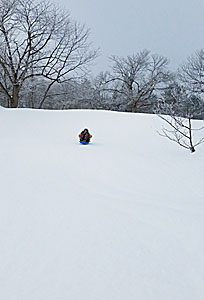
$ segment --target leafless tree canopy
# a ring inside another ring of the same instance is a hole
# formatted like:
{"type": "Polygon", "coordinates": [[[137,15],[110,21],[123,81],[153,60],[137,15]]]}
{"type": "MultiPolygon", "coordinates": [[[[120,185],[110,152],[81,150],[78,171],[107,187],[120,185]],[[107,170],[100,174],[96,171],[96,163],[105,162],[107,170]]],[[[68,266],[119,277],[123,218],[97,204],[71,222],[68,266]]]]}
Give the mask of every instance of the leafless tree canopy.
{"type": "Polygon", "coordinates": [[[179,76],[184,85],[185,85],[186,89],[192,91],[190,92],[199,93],[204,93],[204,50],[202,49],[201,49],[187,59],[186,63],[184,63],[181,67],[179,71],[179,76]]]}
{"type": "Polygon", "coordinates": [[[48,1],[26,0],[0,0],[0,89],[7,98],[10,107],[17,107],[19,100],[19,94],[22,87],[26,80],[33,77],[43,77],[47,79],[47,88],[39,106],[41,107],[51,86],[56,82],[60,82],[77,76],[86,69],[88,63],[92,61],[96,56],[96,51],[91,50],[89,40],[89,30],[79,24],[71,19],[68,13],[62,11],[57,7],[48,1]]]}
{"type": "Polygon", "coordinates": [[[168,62],[166,58],[158,55],[151,55],[149,51],[145,50],[131,56],[123,57],[112,56],[111,60],[113,64],[112,73],[106,75],[106,84],[112,84],[112,86],[108,88],[113,90],[119,94],[123,95],[129,103],[130,111],[135,112],[142,107],[148,106],[150,100],[154,95],[155,92],[163,88],[166,83],[170,80],[171,76],[167,69],[168,62]]]}

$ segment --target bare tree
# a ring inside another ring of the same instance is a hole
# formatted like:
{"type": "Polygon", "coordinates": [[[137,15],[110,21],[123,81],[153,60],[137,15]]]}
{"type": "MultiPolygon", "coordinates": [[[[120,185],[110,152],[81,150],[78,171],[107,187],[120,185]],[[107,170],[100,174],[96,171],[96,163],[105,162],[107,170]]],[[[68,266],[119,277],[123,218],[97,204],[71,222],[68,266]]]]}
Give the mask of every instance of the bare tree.
{"type": "Polygon", "coordinates": [[[8,99],[10,107],[17,107],[19,102],[20,92],[23,85],[29,78],[36,77],[44,77],[47,81],[47,87],[38,107],[42,107],[52,85],[56,82],[62,82],[71,78],[79,76],[81,71],[85,71],[87,66],[97,55],[97,51],[90,50],[89,35],[89,30],[79,24],[71,19],[68,13],[62,11],[57,7],[48,1],[26,0],[0,0],[0,70],[1,74],[0,79],[0,88],[8,99]],[[9,89],[2,78],[6,76],[6,82],[9,83],[9,89]]]}
{"type": "Polygon", "coordinates": [[[188,57],[186,62],[180,67],[179,71],[179,75],[180,79],[185,86],[187,90],[188,90],[194,93],[203,94],[204,92],[204,50],[202,49],[201,49],[189,57],[188,57]]]}
{"type": "Polygon", "coordinates": [[[161,90],[164,86],[171,78],[170,74],[167,69],[168,62],[166,58],[158,55],[151,55],[149,51],[145,50],[131,56],[123,57],[112,56],[111,60],[113,64],[112,73],[107,77],[106,83],[108,84],[112,83],[113,85],[107,88],[113,90],[119,94],[122,94],[128,103],[131,111],[135,112],[142,108],[146,107],[150,104],[155,92],[161,90]]]}
{"type": "Polygon", "coordinates": [[[159,132],[160,135],[167,138],[172,141],[175,142],[182,147],[190,150],[192,153],[195,152],[195,148],[199,145],[204,142],[204,137],[194,139],[194,133],[204,129],[204,127],[193,127],[194,120],[204,113],[204,108],[203,101],[194,95],[192,94],[187,94],[186,89],[177,85],[173,87],[166,91],[163,100],[158,101],[155,107],[155,112],[161,119],[165,121],[166,125],[162,128],[162,132],[159,132]]]}

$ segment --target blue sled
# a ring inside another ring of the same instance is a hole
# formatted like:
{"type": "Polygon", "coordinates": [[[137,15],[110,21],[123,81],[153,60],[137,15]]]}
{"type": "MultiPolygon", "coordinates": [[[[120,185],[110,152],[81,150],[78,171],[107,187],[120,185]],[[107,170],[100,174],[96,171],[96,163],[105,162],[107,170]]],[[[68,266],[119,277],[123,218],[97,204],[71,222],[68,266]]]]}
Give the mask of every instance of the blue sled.
{"type": "Polygon", "coordinates": [[[90,142],[80,141],[80,143],[84,145],[88,145],[89,143],[90,142]]]}

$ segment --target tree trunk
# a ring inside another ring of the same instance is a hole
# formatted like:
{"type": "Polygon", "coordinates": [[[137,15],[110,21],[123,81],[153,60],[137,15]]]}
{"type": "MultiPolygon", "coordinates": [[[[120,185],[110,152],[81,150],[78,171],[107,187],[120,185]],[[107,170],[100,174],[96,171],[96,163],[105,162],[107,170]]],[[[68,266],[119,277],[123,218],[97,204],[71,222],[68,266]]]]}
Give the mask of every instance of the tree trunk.
{"type": "Polygon", "coordinates": [[[131,107],[131,111],[132,113],[136,113],[138,110],[138,101],[140,100],[137,99],[133,100],[135,99],[130,100],[132,101],[131,107]]]}
{"type": "Polygon", "coordinates": [[[13,88],[13,92],[12,97],[10,103],[10,107],[12,108],[16,108],[18,107],[19,97],[19,85],[14,85],[13,88]]]}
{"type": "Polygon", "coordinates": [[[193,144],[192,130],[192,126],[191,121],[192,121],[190,117],[188,120],[189,124],[189,132],[190,146],[190,150],[192,153],[195,152],[195,148],[193,144]]]}

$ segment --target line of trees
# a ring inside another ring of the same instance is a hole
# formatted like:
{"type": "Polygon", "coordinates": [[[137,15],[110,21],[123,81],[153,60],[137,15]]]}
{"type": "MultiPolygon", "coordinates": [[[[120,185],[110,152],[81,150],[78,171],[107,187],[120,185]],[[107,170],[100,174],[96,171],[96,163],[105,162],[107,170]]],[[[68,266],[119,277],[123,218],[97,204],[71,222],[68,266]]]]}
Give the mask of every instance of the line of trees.
{"type": "MultiPolygon", "coordinates": [[[[160,55],[154,54],[146,50],[125,57],[111,56],[110,61],[112,66],[111,70],[100,74],[94,78],[86,75],[89,65],[97,56],[98,51],[92,48],[89,38],[90,33],[88,29],[71,19],[70,15],[49,1],[27,0],[0,0],[0,104],[9,107],[22,107],[63,109],[72,107],[89,108],[99,108],[133,112],[155,112],[155,103],[163,101],[168,103],[173,101],[173,91],[180,89],[185,89],[187,94],[197,98],[202,102],[204,90],[204,50],[200,50],[186,60],[186,63],[181,66],[177,72],[173,74],[168,68],[168,59],[160,55]]],[[[181,96],[183,102],[187,101],[187,97],[181,96]]],[[[203,117],[200,113],[196,117],[203,117]]]]}
{"type": "Polygon", "coordinates": [[[204,119],[204,50],[201,49],[188,58],[184,64],[180,66],[177,72],[170,72],[168,65],[168,59],[158,54],[153,54],[149,51],[145,50],[126,57],[111,56],[110,61],[112,66],[110,71],[103,72],[94,78],[87,75],[90,63],[97,57],[99,51],[92,47],[90,40],[90,31],[84,26],[73,20],[67,11],[62,11],[59,7],[48,1],[28,0],[0,0],[0,105],[11,108],[22,107],[57,109],[81,108],[98,109],[105,109],[129,112],[138,112],[155,113],[165,121],[166,125],[160,134],[195,153],[195,147],[204,142],[203,138],[194,142],[192,119],[204,119]]]}

